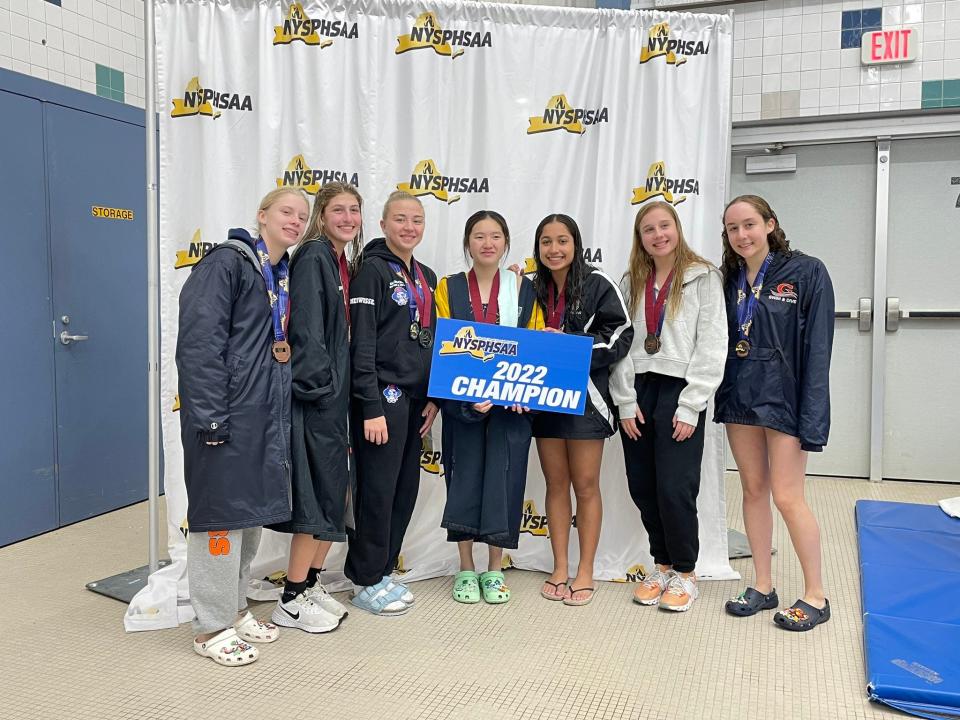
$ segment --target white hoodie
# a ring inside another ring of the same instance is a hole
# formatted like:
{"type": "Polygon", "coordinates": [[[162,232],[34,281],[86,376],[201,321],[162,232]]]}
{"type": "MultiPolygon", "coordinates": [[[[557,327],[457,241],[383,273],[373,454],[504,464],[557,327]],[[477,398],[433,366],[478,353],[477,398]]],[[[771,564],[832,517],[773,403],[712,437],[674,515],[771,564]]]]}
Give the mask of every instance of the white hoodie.
{"type": "MultiPolygon", "coordinates": [[[[638,304],[637,316],[633,319],[634,335],[629,355],[613,366],[610,378],[610,390],[621,419],[635,416],[637,408],[635,375],[650,372],[685,379],[688,385],[680,392],[676,419],[694,426],[698,424],[699,416],[722,381],[729,342],[721,273],[714,267],[697,263],[687,268],[683,275],[682,302],[676,317],[670,317],[669,300],[660,339],[661,347],[658,353],[650,355],[644,350],[643,341],[647,334],[643,293],[638,304]]],[[[625,276],[621,284],[624,295],[630,297],[629,277],[625,276]]]]}

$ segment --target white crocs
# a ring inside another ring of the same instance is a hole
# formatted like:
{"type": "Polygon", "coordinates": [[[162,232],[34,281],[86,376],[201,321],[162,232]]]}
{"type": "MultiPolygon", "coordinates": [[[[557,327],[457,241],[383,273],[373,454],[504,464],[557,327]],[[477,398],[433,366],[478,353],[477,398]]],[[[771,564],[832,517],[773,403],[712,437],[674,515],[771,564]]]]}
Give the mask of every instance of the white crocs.
{"type": "Polygon", "coordinates": [[[238,622],[234,624],[234,628],[238,636],[243,640],[249,643],[270,643],[275,641],[279,638],[280,632],[278,627],[274,624],[258,620],[248,610],[243,618],[238,622]]]}
{"type": "Polygon", "coordinates": [[[249,664],[257,660],[259,654],[257,649],[239,638],[235,629],[230,627],[204,642],[194,641],[193,646],[196,653],[202,656],[210,658],[220,665],[227,666],[239,666],[249,664]]]}
{"type": "Polygon", "coordinates": [[[348,614],[347,609],[338,601],[330,595],[318,578],[316,582],[313,586],[307,588],[306,593],[307,597],[327,612],[336,617],[341,619],[348,614]]]}

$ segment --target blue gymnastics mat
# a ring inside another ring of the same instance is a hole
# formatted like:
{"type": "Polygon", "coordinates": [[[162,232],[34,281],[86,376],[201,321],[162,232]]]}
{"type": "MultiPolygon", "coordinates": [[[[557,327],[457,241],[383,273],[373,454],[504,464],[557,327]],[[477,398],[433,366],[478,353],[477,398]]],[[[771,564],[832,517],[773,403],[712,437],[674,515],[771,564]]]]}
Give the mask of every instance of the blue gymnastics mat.
{"type": "Polygon", "coordinates": [[[960,718],[960,519],[950,518],[938,506],[861,500],[855,504],[860,563],[867,689],[871,700],[921,717],[935,719],[960,718]]]}

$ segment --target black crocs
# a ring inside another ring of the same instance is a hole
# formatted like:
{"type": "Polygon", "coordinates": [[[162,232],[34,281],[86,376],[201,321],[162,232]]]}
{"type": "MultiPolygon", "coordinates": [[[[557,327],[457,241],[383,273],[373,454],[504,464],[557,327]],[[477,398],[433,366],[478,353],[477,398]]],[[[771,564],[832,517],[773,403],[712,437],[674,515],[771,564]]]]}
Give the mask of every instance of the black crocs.
{"type": "Polygon", "coordinates": [[[775,614],[774,621],[778,626],[791,631],[808,631],[820,624],[827,622],[831,616],[829,600],[825,600],[825,605],[823,609],[816,608],[801,599],[794,603],[794,605],[775,614]]]}
{"type": "Polygon", "coordinates": [[[747,587],[739,596],[726,602],[725,607],[726,612],[737,617],[746,617],[754,615],[760,611],[774,609],[779,606],[779,600],[775,589],[765,595],[751,587],[747,587]]]}

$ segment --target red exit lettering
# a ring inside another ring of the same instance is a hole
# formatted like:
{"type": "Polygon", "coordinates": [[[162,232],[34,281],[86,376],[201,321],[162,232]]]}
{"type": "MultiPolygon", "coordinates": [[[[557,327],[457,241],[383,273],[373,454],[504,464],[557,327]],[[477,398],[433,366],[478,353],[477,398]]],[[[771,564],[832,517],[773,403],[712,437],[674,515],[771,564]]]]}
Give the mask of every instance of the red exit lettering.
{"type": "Polygon", "coordinates": [[[913,29],[901,29],[899,30],[884,30],[867,33],[868,37],[864,38],[862,57],[864,62],[868,64],[898,62],[902,62],[914,59],[915,55],[912,41],[913,29]]]}

